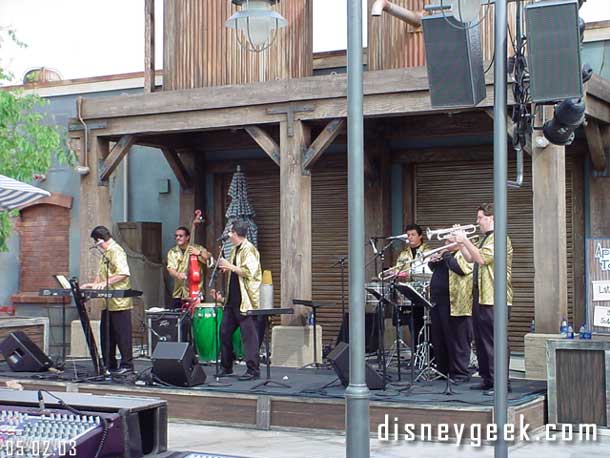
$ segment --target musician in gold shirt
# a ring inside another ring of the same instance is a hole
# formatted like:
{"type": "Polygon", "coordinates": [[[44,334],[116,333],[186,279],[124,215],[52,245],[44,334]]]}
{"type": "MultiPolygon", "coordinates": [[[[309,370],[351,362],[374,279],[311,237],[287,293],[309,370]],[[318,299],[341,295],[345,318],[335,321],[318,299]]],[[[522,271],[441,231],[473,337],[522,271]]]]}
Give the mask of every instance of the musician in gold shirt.
{"type": "Polygon", "coordinates": [[[190,243],[191,235],[189,230],[185,226],[180,226],[175,231],[176,245],[168,251],[167,258],[167,270],[169,274],[174,280],[174,286],[172,296],[171,308],[176,309],[180,309],[185,301],[190,299],[188,278],[189,260],[191,254],[197,256],[197,259],[201,273],[201,279],[199,283],[199,290],[203,292],[203,282],[205,267],[205,263],[210,256],[210,254],[203,246],[190,243]]]}
{"type": "MultiPolygon", "coordinates": [[[[131,316],[132,298],[113,298],[102,301],[103,307],[100,325],[100,336],[103,359],[106,369],[117,374],[121,374],[133,371],[132,322],[131,316]],[[116,353],[117,345],[121,354],[120,367],[117,363],[116,353]]],[[[109,230],[103,226],[97,226],[91,231],[91,236],[102,255],[99,262],[98,273],[95,278],[94,282],[81,285],[82,289],[95,289],[126,290],[131,288],[129,267],[124,249],[113,239],[109,230]]]]}
{"type": "MultiPolygon", "coordinates": [[[[429,247],[423,241],[423,232],[421,227],[416,224],[410,224],[405,227],[405,232],[407,236],[407,247],[400,253],[396,263],[396,266],[403,270],[397,275],[399,281],[409,282],[412,280],[411,271],[409,267],[410,261],[416,259],[418,255],[425,252],[429,247]]],[[[423,308],[413,308],[413,329],[411,329],[411,320],[407,320],[411,332],[414,345],[417,346],[417,340],[424,323],[423,312],[423,308]]],[[[417,273],[429,272],[427,265],[423,264],[417,273]]]]}
{"type": "MultiPolygon", "coordinates": [[[[482,204],[477,211],[477,223],[483,237],[477,245],[473,244],[464,233],[457,233],[449,240],[456,241],[460,244],[460,249],[466,260],[474,262],[473,273],[473,323],[478,364],[482,383],[470,389],[493,390],[494,386],[494,349],[494,226],[494,209],[493,204],[482,204]]],[[[509,319],[513,295],[512,290],[512,261],[513,251],[511,239],[507,236],[507,307],[509,319]]],[[[510,347],[507,352],[510,361],[510,347]]],[[[510,382],[507,389],[511,391],[510,382]]]]}

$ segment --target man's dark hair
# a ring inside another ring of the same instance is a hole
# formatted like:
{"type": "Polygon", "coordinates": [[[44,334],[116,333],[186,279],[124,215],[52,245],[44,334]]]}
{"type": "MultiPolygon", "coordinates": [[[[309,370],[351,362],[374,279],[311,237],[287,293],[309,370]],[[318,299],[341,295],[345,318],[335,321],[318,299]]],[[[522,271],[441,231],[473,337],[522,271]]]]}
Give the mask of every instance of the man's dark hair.
{"type": "Polygon", "coordinates": [[[420,237],[423,233],[422,229],[419,225],[415,224],[410,224],[405,227],[405,233],[411,230],[415,230],[420,237]]]}
{"type": "Polygon", "coordinates": [[[244,220],[238,220],[233,223],[232,228],[233,232],[235,232],[238,236],[242,237],[246,237],[247,235],[248,230],[249,226],[247,222],[244,220]]]}
{"type": "Polygon", "coordinates": [[[492,203],[483,203],[478,207],[477,212],[482,211],[483,212],[485,216],[494,216],[494,204],[492,203]]]}
{"type": "Polygon", "coordinates": [[[97,240],[102,239],[100,240],[108,241],[112,236],[109,230],[104,226],[96,226],[92,231],[90,236],[95,240],[97,240]]]}
{"type": "Polygon", "coordinates": [[[190,236],[190,232],[189,229],[184,226],[180,226],[176,228],[176,231],[184,231],[186,235],[186,236],[190,236]]]}

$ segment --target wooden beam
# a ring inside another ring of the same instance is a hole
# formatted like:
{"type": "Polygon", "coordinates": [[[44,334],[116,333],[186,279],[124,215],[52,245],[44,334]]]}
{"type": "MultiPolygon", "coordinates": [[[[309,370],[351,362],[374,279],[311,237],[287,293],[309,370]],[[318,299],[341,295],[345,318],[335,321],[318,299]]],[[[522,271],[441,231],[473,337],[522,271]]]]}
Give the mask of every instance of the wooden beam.
{"type": "Polygon", "coordinates": [[[276,142],[261,128],[256,126],[249,126],[244,129],[251,137],[276,164],[280,167],[280,155],[279,153],[280,149],[276,142]]]}
{"type": "MultiPolygon", "coordinates": [[[[99,135],[115,135],[184,132],[199,130],[212,130],[235,127],[241,128],[245,125],[255,125],[276,124],[287,118],[282,114],[270,115],[266,111],[274,105],[260,105],[260,106],[228,108],[224,109],[195,111],[189,112],[140,116],[132,116],[124,118],[107,118],[107,128],[96,132],[99,135]]],[[[394,116],[436,114],[441,111],[431,107],[428,91],[370,95],[364,97],[364,117],[389,117],[394,116]]],[[[313,111],[298,113],[296,119],[305,121],[343,118],[347,117],[347,98],[344,96],[337,98],[316,101],[313,111]]],[[[493,106],[493,86],[488,86],[487,96],[477,107],[455,110],[441,110],[445,112],[462,112],[475,111],[493,106]]]]}
{"type": "MultiPolygon", "coordinates": [[[[83,99],[81,115],[85,119],[109,118],[174,113],[182,112],[255,106],[256,105],[282,104],[329,99],[345,98],[347,93],[347,75],[326,75],[284,80],[277,80],[251,84],[207,87],[188,90],[159,92],[152,94],[137,94],[83,99]]],[[[364,96],[377,95],[398,94],[424,91],[429,99],[428,91],[429,87],[425,67],[395,69],[364,72],[363,90],[364,96]]],[[[493,81],[492,75],[488,74],[487,84],[491,89],[493,81]]],[[[444,112],[449,110],[432,109],[436,112],[444,112]]]]}
{"type": "Polygon", "coordinates": [[[303,159],[303,170],[309,170],[321,156],[327,148],[328,148],[343,129],[345,125],[345,118],[338,118],[340,119],[335,119],[329,122],[322,131],[312,143],[305,153],[303,159]]]}
{"type": "Polygon", "coordinates": [[[145,0],[145,48],[144,71],[144,93],[150,93],[154,92],[155,84],[155,13],[154,0],[145,0]]]}
{"type": "Polygon", "coordinates": [[[135,135],[124,135],[114,146],[108,155],[105,159],[100,171],[99,179],[103,182],[107,181],[112,173],[135,142],[135,135]]]}
{"type": "Polygon", "coordinates": [[[607,165],[607,160],[599,124],[597,120],[589,118],[585,124],[584,129],[592,163],[595,170],[602,171],[606,169],[607,165]]]}
{"type": "Polygon", "coordinates": [[[590,118],[594,118],[606,124],[610,123],[610,103],[603,100],[587,92],[585,99],[585,114],[590,118]]]}
{"type": "Polygon", "coordinates": [[[192,189],[192,179],[185,166],[176,152],[173,148],[165,147],[161,147],[161,150],[170,167],[174,173],[182,188],[185,189],[192,189]]]}
{"type": "Polygon", "coordinates": [[[281,303],[283,307],[292,307],[296,310],[294,315],[282,315],[282,325],[305,325],[305,306],[291,304],[293,299],[311,299],[312,289],[312,247],[311,176],[302,174],[302,155],[310,141],[309,136],[309,128],[302,121],[295,121],[292,137],[288,132],[289,128],[288,121],[284,120],[280,124],[280,143],[282,160],[280,166],[280,234],[281,258],[281,303]]]}
{"type": "MultiPolygon", "coordinates": [[[[550,144],[544,148],[534,147],[532,158],[532,169],[534,248],[534,265],[535,269],[534,296],[536,332],[543,333],[556,333],[558,323],[567,316],[568,309],[566,223],[566,170],[565,147],[550,144]]],[[[543,121],[553,116],[553,106],[548,106],[536,111],[536,125],[542,125],[543,121]]],[[[543,136],[542,131],[535,131],[535,136],[543,136]]],[[[537,144],[534,138],[533,145],[537,144]]]]}

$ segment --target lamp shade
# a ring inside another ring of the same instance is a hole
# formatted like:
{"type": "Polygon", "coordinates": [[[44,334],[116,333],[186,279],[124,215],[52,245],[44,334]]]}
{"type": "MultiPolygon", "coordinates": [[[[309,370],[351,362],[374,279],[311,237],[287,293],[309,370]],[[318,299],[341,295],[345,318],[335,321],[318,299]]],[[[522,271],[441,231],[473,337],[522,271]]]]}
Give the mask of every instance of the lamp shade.
{"type": "Polygon", "coordinates": [[[278,29],[288,25],[287,20],[278,13],[272,9],[273,0],[247,0],[240,2],[242,9],[234,14],[226,21],[225,26],[231,29],[235,29],[238,34],[242,34],[242,39],[245,39],[251,50],[257,51],[261,51],[267,48],[272,42],[278,29]]]}

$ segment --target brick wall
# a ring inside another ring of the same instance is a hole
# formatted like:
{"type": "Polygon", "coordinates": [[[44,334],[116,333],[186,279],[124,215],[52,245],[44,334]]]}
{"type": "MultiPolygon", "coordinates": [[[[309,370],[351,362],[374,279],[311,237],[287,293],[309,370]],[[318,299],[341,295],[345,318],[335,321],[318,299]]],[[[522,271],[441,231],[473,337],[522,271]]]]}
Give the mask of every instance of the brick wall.
{"type": "Polygon", "coordinates": [[[44,287],[58,287],[52,275],[57,274],[67,275],[69,271],[69,241],[70,209],[61,206],[46,204],[32,206],[22,210],[20,220],[17,225],[20,236],[20,265],[20,292],[35,292],[44,287]]]}

